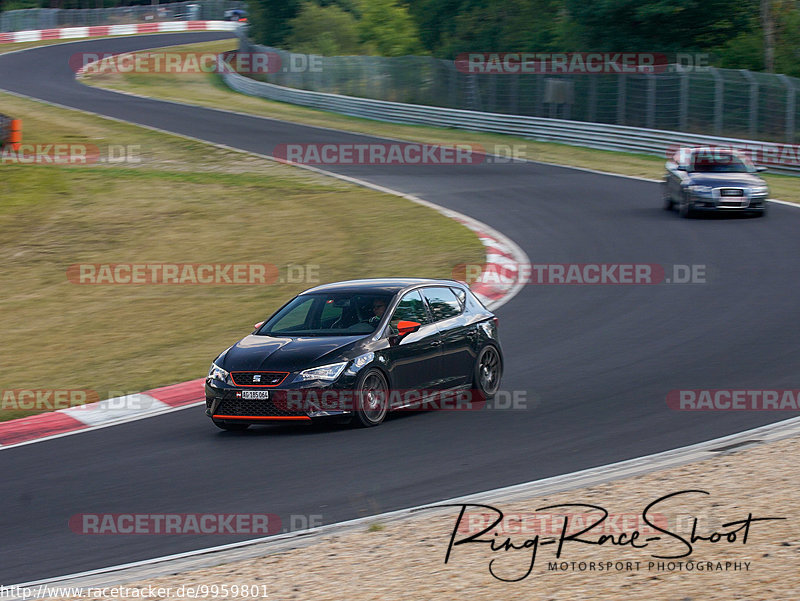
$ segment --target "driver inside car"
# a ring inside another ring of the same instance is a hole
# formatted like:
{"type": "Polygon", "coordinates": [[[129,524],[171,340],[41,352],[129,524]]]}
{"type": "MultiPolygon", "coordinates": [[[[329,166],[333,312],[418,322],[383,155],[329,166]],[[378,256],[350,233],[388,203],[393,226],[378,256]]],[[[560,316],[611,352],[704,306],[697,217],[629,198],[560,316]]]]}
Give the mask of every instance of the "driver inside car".
{"type": "Polygon", "coordinates": [[[387,304],[385,300],[379,298],[374,300],[372,306],[372,310],[373,314],[368,321],[371,324],[377,325],[382,318],[386,310],[387,304]]]}

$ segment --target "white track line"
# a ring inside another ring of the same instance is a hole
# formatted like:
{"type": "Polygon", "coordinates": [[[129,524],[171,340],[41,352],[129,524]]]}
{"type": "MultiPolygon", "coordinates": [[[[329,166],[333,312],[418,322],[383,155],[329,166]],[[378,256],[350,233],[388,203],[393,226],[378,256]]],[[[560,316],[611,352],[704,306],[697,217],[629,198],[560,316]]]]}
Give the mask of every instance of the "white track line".
{"type": "Polygon", "coordinates": [[[112,421],[79,429],[16,443],[5,445],[0,445],[0,451],[6,451],[15,448],[65,437],[90,432],[104,428],[149,418],[186,409],[200,406],[205,404],[205,400],[175,407],[169,406],[161,411],[161,409],[143,414],[139,414],[131,415],[112,421]]]}
{"type": "Polygon", "coordinates": [[[11,585],[20,588],[44,586],[100,587],[116,585],[229,563],[312,544],[325,535],[342,534],[375,522],[386,523],[406,518],[424,510],[435,512],[452,512],[452,507],[441,509],[436,506],[472,503],[507,503],[533,496],[548,495],[573,489],[593,486],[607,482],[636,476],[711,458],[717,447],[752,441],[752,445],[772,442],[800,435],[800,416],[784,421],[672,450],[562,475],[449,499],[444,499],[423,505],[332,524],[309,530],[298,531],[123,564],[51,578],[11,585]]]}
{"type": "MultiPolygon", "coordinates": [[[[631,476],[700,460],[701,454],[722,443],[758,435],[771,441],[800,434],[800,418],[794,418],[758,428],[665,452],[546,479],[441,501],[435,503],[333,524],[309,531],[302,531],[214,547],[47,579],[18,584],[18,588],[44,584],[67,583],[73,586],[92,586],[108,583],[118,584],[144,578],[220,564],[276,551],[279,544],[300,539],[306,541],[334,531],[350,529],[369,522],[399,519],[436,504],[474,502],[489,497],[498,502],[498,496],[511,495],[545,494],[631,476]],[[234,557],[234,553],[224,553],[258,545],[271,546],[269,550],[261,548],[242,557],[234,557]],[[223,553],[225,557],[216,556],[212,561],[201,562],[197,557],[223,553]],[[166,564],[156,574],[146,568],[158,564],[166,564]],[[93,576],[100,581],[90,580],[93,576]]],[[[149,126],[141,125],[3,90],[15,96],[128,124],[216,146],[224,149],[291,164],[267,155],[250,152],[149,126]]],[[[456,214],[469,221],[477,221],[419,198],[373,184],[306,165],[294,165],[380,191],[391,193],[446,213],[456,214]]],[[[600,174],[654,182],[659,180],[609,173],[524,159],[528,162],[557,166],[600,174]]],[[[495,232],[522,254],[528,263],[527,255],[510,239],[486,226],[488,231],[495,232]]],[[[200,108],[209,108],[180,102],[164,101],[175,104],[200,108]]],[[[520,290],[519,283],[514,292],[496,306],[503,304],[520,290]]],[[[783,201],[772,201],[796,207],[799,205],[783,201]]],[[[251,117],[244,113],[212,109],[251,117]]],[[[382,138],[368,134],[360,134],[370,137],[382,138]]],[[[332,128],[319,128],[340,131],[332,128]]]]}
{"type": "MultiPolygon", "coordinates": [[[[198,138],[124,120],[43,100],[0,88],[0,91],[25,99],[114,121],[202,143],[226,150],[249,155],[289,165],[331,177],[380,192],[397,196],[432,209],[447,217],[457,221],[477,233],[487,249],[488,240],[479,235],[485,233],[507,247],[517,263],[525,264],[529,262],[527,255],[514,241],[495,229],[471,217],[412,195],[356,178],[339,174],[312,166],[295,163],[264,154],[251,152],[198,138]]],[[[35,439],[19,443],[0,446],[0,451],[83,433],[106,427],[127,423],[203,404],[203,400],[195,404],[144,413],[122,415],[115,421],[35,439]]],[[[518,282],[509,287],[504,296],[496,301],[485,301],[488,308],[495,310],[513,298],[522,288],[522,283],[518,282]]],[[[192,107],[197,105],[172,102],[170,103],[192,107]]],[[[234,113],[245,116],[251,116],[244,113],[234,113]]],[[[231,111],[218,110],[224,113],[231,113],[231,111]]],[[[77,415],[71,413],[72,417],[79,419],[77,415]]]]}
{"type": "MultiPolygon", "coordinates": [[[[415,144],[424,143],[422,142],[393,137],[385,135],[337,128],[333,127],[310,124],[238,111],[207,106],[190,103],[151,97],[126,91],[118,90],[97,85],[84,84],[90,87],[101,89],[110,92],[126,95],[147,100],[154,100],[176,105],[210,110],[264,120],[290,124],[327,131],[343,133],[354,135],[361,135],[367,137],[389,141],[415,144]]],[[[536,164],[562,168],[600,175],[623,178],[652,183],[661,183],[663,180],[599,170],[585,167],[581,167],[550,162],[522,157],[517,158],[515,157],[512,162],[520,162],[536,164]]],[[[776,199],[767,199],[769,201],[796,207],[800,207],[800,204],[776,199]]],[[[377,124],[414,126],[414,124],[397,123],[374,120],[377,124]]],[[[532,143],[557,144],[557,142],[524,138],[519,139],[528,140],[532,143]]],[[[484,156],[502,159],[507,162],[508,157],[487,152],[484,156]]],[[[301,105],[292,105],[312,111],[327,112],[321,110],[301,105]]],[[[282,101],[275,101],[257,96],[246,95],[253,98],[260,98],[266,102],[277,102],[282,103],[282,101]]],[[[603,152],[615,152],[611,151],[578,146],[573,146],[576,148],[585,148],[591,150],[597,150],[603,152]]],[[[351,117],[355,119],[360,119],[370,122],[371,120],[365,118],[351,117]]],[[[488,133],[484,132],[472,131],[471,133],[488,133]]],[[[345,115],[342,113],[330,112],[339,115],[345,115]]],[[[279,159],[272,159],[281,162],[286,162],[279,159]]],[[[435,129],[435,126],[425,126],[435,129]]],[[[655,156],[642,154],[642,156],[655,156]]]]}

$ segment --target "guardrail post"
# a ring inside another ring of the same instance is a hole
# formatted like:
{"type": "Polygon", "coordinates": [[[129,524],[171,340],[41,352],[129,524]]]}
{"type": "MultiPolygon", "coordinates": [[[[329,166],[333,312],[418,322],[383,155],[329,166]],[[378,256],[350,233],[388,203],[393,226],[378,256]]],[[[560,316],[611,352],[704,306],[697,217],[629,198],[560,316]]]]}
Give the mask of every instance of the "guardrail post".
{"type": "Polygon", "coordinates": [[[22,121],[18,119],[11,120],[11,125],[9,142],[11,147],[15,152],[19,151],[22,140],[22,121]]]}
{"type": "Polygon", "coordinates": [[[519,92],[519,82],[520,74],[518,73],[510,76],[510,94],[508,106],[508,112],[512,114],[518,114],[519,112],[518,104],[519,92]]]}
{"type": "MultiPolygon", "coordinates": [[[[453,127],[481,131],[498,131],[517,132],[521,135],[589,147],[661,154],[670,144],[704,143],[742,146],[748,144],[765,142],[742,139],[732,140],[711,136],[707,130],[703,135],[690,135],[680,132],[646,130],[638,127],[623,126],[614,127],[612,123],[583,123],[559,119],[552,121],[531,116],[523,119],[516,115],[493,114],[488,115],[463,109],[455,110],[438,107],[397,102],[387,103],[329,93],[318,93],[264,84],[235,73],[225,75],[226,83],[237,91],[274,100],[329,110],[362,118],[368,108],[369,118],[397,123],[428,124],[432,122],[451,123],[453,127]]],[[[724,125],[719,113],[716,118],[708,113],[705,100],[697,106],[697,97],[690,98],[686,91],[692,92],[697,77],[702,82],[702,91],[706,91],[713,82],[717,82],[715,99],[717,108],[721,108],[723,87],[719,82],[722,74],[704,68],[703,72],[693,71],[679,81],[684,85],[681,102],[691,107],[697,115],[696,119],[689,119],[687,110],[683,117],[693,128],[709,130],[715,126],[719,129],[724,125]]],[[[539,75],[521,80],[520,107],[525,115],[530,112],[531,104],[549,109],[550,103],[573,99],[571,91],[557,97],[541,94],[542,85],[551,78],[539,75]]],[[[459,92],[465,103],[485,101],[473,74],[458,73],[459,92]]],[[[793,128],[796,124],[797,96],[794,79],[784,79],[790,89],[787,101],[786,134],[798,137],[793,128]]],[[[775,165],[775,170],[800,175],[800,168],[794,164],[775,165]]],[[[597,110],[601,119],[609,122],[598,103],[597,110]]],[[[338,70],[325,70],[338,80],[338,70]]],[[[625,120],[625,110],[618,112],[620,119],[625,120]]],[[[619,94],[625,84],[617,81],[619,94]]],[[[608,109],[613,111],[615,107],[608,101],[608,109]]],[[[598,83],[605,83],[603,79],[598,77],[598,83]]],[[[627,97],[623,94],[620,99],[624,102],[627,97]]],[[[614,120],[613,112],[609,120],[614,120]]]]}
{"type": "Polygon", "coordinates": [[[492,75],[489,79],[489,112],[497,112],[497,81],[498,77],[496,75],[492,75]]]}
{"type": "Polygon", "coordinates": [[[452,108],[459,108],[458,101],[458,97],[457,93],[458,89],[457,85],[458,83],[459,72],[454,68],[455,62],[447,65],[448,79],[448,106],[452,108]]]}
{"type": "Polygon", "coordinates": [[[746,69],[740,69],[740,73],[746,78],[749,83],[749,126],[748,131],[753,138],[757,135],[758,127],[758,95],[759,87],[754,75],[746,69]]]}
{"type": "Polygon", "coordinates": [[[597,76],[593,77],[590,77],[589,84],[588,104],[587,111],[587,121],[596,121],[597,88],[597,76]]]}
{"type": "Polygon", "coordinates": [[[680,86],[679,119],[679,129],[682,131],[688,131],[689,95],[689,71],[682,71],[680,77],[680,86]]]}
{"type": "Polygon", "coordinates": [[[796,90],[788,76],[784,74],[778,75],[778,76],[787,88],[786,111],[785,123],[786,137],[786,142],[790,144],[795,144],[795,125],[796,103],[796,90]]]}
{"type": "Polygon", "coordinates": [[[536,116],[543,116],[544,110],[544,94],[542,88],[544,84],[545,77],[542,75],[533,75],[534,89],[533,95],[534,97],[534,107],[532,113],[528,112],[528,114],[532,114],[536,116]]]}
{"type": "Polygon", "coordinates": [[[625,124],[626,102],[626,75],[622,74],[617,76],[618,85],[617,96],[617,124],[622,125],[625,124]]]}
{"type": "Polygon", "coordinates": [[[646,128],[655,129],[655,118],[656,96],[656,83],[655,74],[647,74],[648,89],[647,92],[647,103],[646,124],[646,128]]]}
{"type": "Polygon", "coordinates": [[[721,136],[723,127],[724,91],[724,82],[722,76],[716,68],[711,67],[710,71],[715,81],[714,110],[714,133],[721,136]]]}
{"type": "Polygon", "coordinates": [[[467,77],[467,107],[472,110],[482,111],[481,106],[480,91],[478,87],[478,81],[475,73],[470,73],[467,77]]]}

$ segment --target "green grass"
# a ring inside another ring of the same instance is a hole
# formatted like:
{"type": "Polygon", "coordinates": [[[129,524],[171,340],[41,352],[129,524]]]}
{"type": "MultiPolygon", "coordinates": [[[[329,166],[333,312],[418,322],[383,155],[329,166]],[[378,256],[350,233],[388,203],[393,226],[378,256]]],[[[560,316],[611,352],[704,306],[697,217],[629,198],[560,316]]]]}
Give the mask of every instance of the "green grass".
{"type": "MultiPolygon", "coordinates": [[[[663,174],[664,159],[658,157],[639,154],[605,151],[547,142],[538,142],[519,137],[444,128],[384,123],[262,99],[237,93],[229,89],[218,75],[198,74],[177,75],[141,74],[92,74],[84,77],[84,82],[91,85],[163,99],[241,112],[312,125],[328,127],[412,141],[441,144],[478,144],[492,152],[499,146],[516,145],[521,157],[533,160],[659,180],[663,174]]],[[[800,203],[800,186],[796,177],[774,174],[765,174],[773,197],[800,203]]],[[[177,51],[220,52],[237,48],[235,39],[215,42],[176,46],[169,49],[177,51]]]]}
{"type": "MultiPolygon", "coordinates": [[[[411,275],[449,278],[454,264],[482,261],[483,249],[473,232],[430,209],[392,196],[256,157],[0,93],[2,111],[22,119],[25,143],[84,143],[98,145],[102,154],[108,145],[138,145],[141,162],[128,165],[56,166],[0,164],[0,253],[4,264],[0,273],[2,328],[0,391],[15,389],[90,389],[105,398],[205,376],[210,361],[291,296],[316,282],[282,283],[264,286],[206,285],[82,285],[69,282],[65,270],[74,263],[272,263],[282,270],[289,264],[318,266],[320,282],[362,277],[411,275]]],[[[2,410],[0,421],[33,412],[2,410]]]]}

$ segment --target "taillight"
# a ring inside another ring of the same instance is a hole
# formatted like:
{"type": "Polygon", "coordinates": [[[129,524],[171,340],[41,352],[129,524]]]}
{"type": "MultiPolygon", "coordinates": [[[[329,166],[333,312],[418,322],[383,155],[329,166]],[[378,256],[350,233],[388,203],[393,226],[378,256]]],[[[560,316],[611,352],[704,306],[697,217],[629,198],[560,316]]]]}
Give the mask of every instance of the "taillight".
{"type": "Polygon", "coordinates": [[[499,320],[495,315],[492,320],[496,329],[499,329],[499,320]]]}

